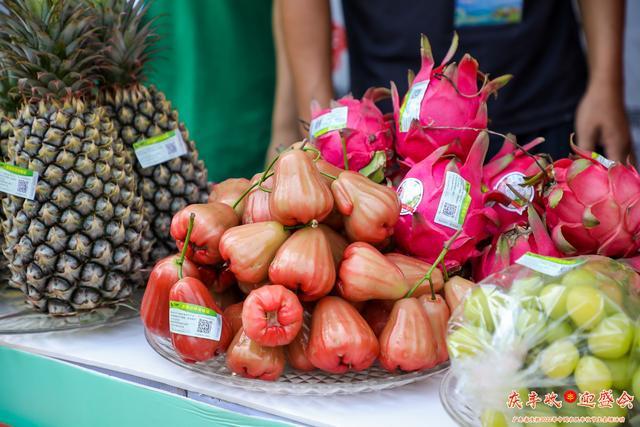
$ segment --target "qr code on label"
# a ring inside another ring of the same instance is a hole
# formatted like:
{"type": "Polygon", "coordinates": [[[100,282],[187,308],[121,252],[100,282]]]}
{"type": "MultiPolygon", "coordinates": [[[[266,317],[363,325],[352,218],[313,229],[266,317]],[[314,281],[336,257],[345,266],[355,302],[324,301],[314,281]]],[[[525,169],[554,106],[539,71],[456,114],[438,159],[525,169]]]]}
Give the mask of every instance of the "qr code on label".
{"type": "Polygon", "coordinates": [[[445,202],[444,201],[442,212],[443,215],[449,217],[455,217],[456,209],[456,205],[451,203],[445,202]]]}
{"type": "Polygon", "coordinates": [[[175,144],[175,143],[172,142],[168,144],[167,143],[166,148],[167,154],[171,155],[176,153],[177,152],[177,148],[175,144]]]}
{"type": "Polygon", "coordinates": [[[27,193],[28,189],[28,181],[23,179],[18,179],[17,184],[17,192],[22,194],[27,193]]]}
{"type": "Polygon", "coordinates": [[[207,334],[211,333],[212,322],[208,320],[202,319],[198,319],[198,323],[197,330],[198,333],[207,334]]]}

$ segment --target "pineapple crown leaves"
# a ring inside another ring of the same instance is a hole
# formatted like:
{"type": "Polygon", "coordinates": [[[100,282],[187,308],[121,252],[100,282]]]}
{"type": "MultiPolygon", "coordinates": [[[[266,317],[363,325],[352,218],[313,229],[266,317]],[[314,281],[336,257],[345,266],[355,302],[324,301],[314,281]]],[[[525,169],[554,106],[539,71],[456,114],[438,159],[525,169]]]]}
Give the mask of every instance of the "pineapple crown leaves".
{"type": "Polygon", "coordinates": [[[101,45],[100,53],[101,57],[101,72],[106,85],[123,87],[138,84],[144,80],[144,67],[157,51],[152,48],[159,38],[154,29],[156,18],[147,19],[147,15],[151,2],[143,0],[87,0],[92,7],[94,12],[97,16],[99,27],[98,38],[101,45]]]}
{"type": "Polygon", "coordinates": [[[37,102],[43,100],[63,100],[74,97],[81,98],[89,94],[100,77],[99,70],[99,56],[96,52],[96,32],[95,19],[84,4],[71,0],[4,0],[6,9],[0,16],[0,25],[3,35],[0,39],[0,50],[7,73],[18,83],[8,91],[10,95],[21,98],[26,102],[37,102]]]}

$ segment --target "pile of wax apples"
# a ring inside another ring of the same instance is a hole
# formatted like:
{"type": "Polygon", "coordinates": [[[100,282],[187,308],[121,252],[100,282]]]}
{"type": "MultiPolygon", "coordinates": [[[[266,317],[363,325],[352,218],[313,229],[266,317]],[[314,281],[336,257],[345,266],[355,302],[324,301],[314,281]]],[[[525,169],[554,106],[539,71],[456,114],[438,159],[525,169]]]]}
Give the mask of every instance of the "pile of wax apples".
{"type": "Polygon", "coordinates": [[[251,179],[229,179],[213,186],[208,204],[188,205],[172,219],[171,233],[181,253],[159,261],[152,270],[142,304],[141,313],[147,332],[170,339],[177,354],[186,362],[203,362],[225,352],[226,365],[237,375],[275,381],[284,370],[287,361],[295,369],[302,371],[317,369],[332,373],[365,370],[377,360],[388,371],[413,371],[431,368],[448,360],[445,335],[450,312],[473,284],[457,276],[445,283],[442,272],[435,267],[443,260],[446,250],[435,265],[398,253],[380,251],[387,248],[401,208],[395,191],[356,172],[342,170],[323,160],[315,148],[298,143],[280,154],[266,170],[251,179]]]}

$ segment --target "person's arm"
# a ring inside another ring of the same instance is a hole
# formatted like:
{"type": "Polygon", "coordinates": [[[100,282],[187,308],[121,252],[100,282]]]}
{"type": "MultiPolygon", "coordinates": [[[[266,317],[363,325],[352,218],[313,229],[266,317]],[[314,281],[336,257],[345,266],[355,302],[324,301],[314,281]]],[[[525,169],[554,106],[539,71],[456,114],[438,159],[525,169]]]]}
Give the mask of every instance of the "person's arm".
{"type": "Polygon", "coordinates": [[[597,144],[602,146],[607,157],[616,161],[624,161],[630,152],[630,139],[629,128],[624,107],[623,91],[622,46],[625,6],[624,0],[579,0],[584,30],[586,35],[589,70],[589,80],[587,89],[577,109],[575,123],[578,145],[592,151],[597,144]]]}
{"type": "Polygon", "coordinates": [[[327,107],[333,96],[333,91],[331,77],[331,21],[329,0],[282,0],[280,11],[284,45],[287,59],[292,75],[297,105],[298,117],[306,122],[310,122],[310,104],[312,100],[318,101],[322,107],[327,107]]]}
{"type": "Polygon", "coordinates": [[[274,43],[276,59],[276,80],[272,118],[271,141],[266,157],[266,164],[269,164],[276,155],[280,147],[285,147],[301,139],[299,128],[298,115],[295,99],[295,92],[292,77],[286,57],[282,32],[281,11],[283,0],[274,0],[272,22],[274,43]]]}

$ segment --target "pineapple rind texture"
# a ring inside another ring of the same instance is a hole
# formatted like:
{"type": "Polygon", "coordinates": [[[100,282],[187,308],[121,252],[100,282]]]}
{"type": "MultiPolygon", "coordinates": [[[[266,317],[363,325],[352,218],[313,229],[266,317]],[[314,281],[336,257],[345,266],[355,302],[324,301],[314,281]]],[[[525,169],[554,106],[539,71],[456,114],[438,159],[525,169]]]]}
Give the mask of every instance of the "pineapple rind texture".
{"type": "Polygon", "coordinates": [[[135,177],[125,148],[117,139],[114,127],[102,108],[87,107],[81,100],[72,99],[63,103],[45,102],[24,105],[13,122],[14,134],[9,140],[9,162],[40,173],[34,201],[8,195],[3,201],[5,240],[3,251],[10,264],[10,285],[22,290],[27,297],[27,302],[42,311],[57,315],[65,315],[126,299],[143,280],[140,271],[147,261],[149,247],[144,245],[142,237],[147,227],[142,210],[142,198],[137,194],[135,177]]]}
{"type": "Polygon", "coordinates": [[[155,166],[144,168],[135,160],[135,171],[138,178],[138,189],[145,202],[145,213],[150,224],[151,235],[147,235],[147,240],[155,239],[151,255],[152,260],[157,260],[175,252],[176,246],[169,233],[172,216],[188,204],[207,202],[208,192],[207,171],[203,162],[199,160],[194,142],[190,140],[185,127],[178,120],[178,115],[164,95],[153,86],[147,87],[139,85],[126,89],[116,89],[105,92],[101,102],[112,119],[124,144],[132,150],[133,143],[179,128],[187,147],[187,154],[155,166]]]}

